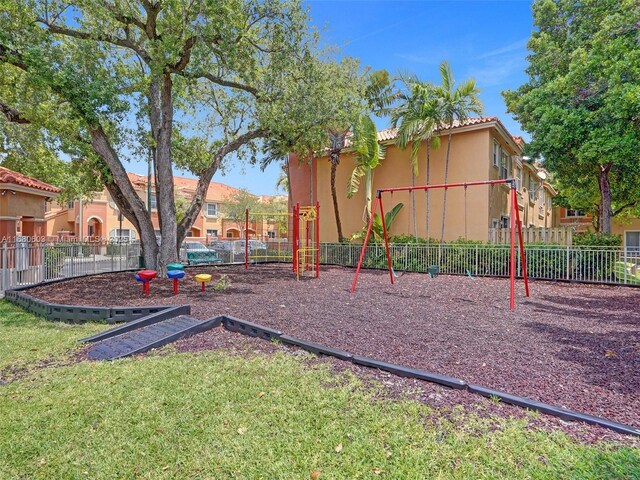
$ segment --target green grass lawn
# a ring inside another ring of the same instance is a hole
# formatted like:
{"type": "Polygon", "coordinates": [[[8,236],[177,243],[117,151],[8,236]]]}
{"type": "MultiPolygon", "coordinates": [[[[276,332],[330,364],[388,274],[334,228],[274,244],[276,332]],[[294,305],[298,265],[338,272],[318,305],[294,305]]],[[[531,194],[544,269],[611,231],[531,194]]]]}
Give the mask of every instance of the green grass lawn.
{"type": "Polygon", "coordinates": [[[32,315],[6,301],[0,301],[0,379],[12,374],[6,369],[13,368],[29,368],[40,362],[54,358],[59,359],[78,345],[77,340],[107,328],[107,325],[93,323],[81,325],[75,325],[58,322],[48,322],[32,315]]]}
{"type": "MultiPolygon", "coordinates": [[[[112,362],[90,362],[33,370],[27,376],[0,387],[0,479],[20,478],[67,479],[81,478],[224,479],[307,479],[319,471],[319,479],[528,478],[640,478],[640,452],[636,449],[581,445],[564,435],[530,430],[525,420],[481,419],[459,412],[448,412],[459,417],[455,422],[434,416],[429,408],[414,401],[384,400],[353,375],[333,373],[326,365],[312,366],[297,358],[283,354],[242,356],[221,352],[186,354],[171,353],[112,362]]],[[[73,339],[95,331],[97,325],[57,330],[50,324],[24,314],[24,331],[17,315],[8,327],[0,327],[3,345],[13,336],[26,352],[15,346],[2,354],[3,364],[34,362],[33,357],[64,355],[63,350],[46,348],[54,338],[71,347],[73,339]]]]}

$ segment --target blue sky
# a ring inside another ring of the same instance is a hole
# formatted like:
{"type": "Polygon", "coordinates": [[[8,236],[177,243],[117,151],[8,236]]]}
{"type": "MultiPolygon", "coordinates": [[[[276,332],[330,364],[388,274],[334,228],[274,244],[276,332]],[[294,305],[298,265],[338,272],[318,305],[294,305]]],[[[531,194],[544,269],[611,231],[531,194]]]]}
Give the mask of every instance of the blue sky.
{"type": "MultiPolygon", "coordinates": [[[[480,0],[425,0],[403,1],[375,0],[311,0],[306,2],[313,22],[322,32],[322,44],[339,46],[340,54],[359,58],[362,65],[377,69],[386,69],[392,74],[402,71],[415,73],[421,80],[439,82],[438,64],[443,60],[449,60],[456,80],[462,80],[473,77],[480,88],[486,116],[499,116],[512,135],[522,134],[519,124],[508,115],[500,91],[507,89],[515,89],[526,81],[526,42],[532,31],[531,1],[509,0],[498,1],[480,0]]],[[[229,165],[225,174],[216,173],[213,180],[240,188],[246,188],[254,194],[274,194],[280,167],[274,166],[263,172],[256,168],[235,164],[229,165]]],[[[147,165],[136,165],[134,170],[145,174],[147,165]]],[[[377,126],[384,128],[389,126],[382,121],[377,126]]]]}

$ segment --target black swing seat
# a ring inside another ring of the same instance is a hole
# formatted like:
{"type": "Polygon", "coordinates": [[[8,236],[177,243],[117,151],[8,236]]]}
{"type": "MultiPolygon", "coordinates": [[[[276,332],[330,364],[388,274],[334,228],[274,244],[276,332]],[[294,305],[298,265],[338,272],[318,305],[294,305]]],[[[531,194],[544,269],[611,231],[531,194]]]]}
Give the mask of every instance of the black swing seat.
{"type": "Polygon", "coordinates": [[[439,272],[439,266],[437,265],[430,265],[428,268],[428,272],[431,278],[434,278],[438,276],[439,272]]]}

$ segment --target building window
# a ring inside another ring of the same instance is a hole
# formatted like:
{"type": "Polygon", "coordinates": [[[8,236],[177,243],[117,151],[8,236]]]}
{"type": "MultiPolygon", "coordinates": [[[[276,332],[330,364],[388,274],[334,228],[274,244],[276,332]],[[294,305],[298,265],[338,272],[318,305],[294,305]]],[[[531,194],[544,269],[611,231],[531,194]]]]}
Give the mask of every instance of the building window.
{"type": "Polygon", "coordinates": [[[529,179],[529,201],[532,203],[536,202],[535,201],[536,187],[536,183],[533,177],[530,174],[529,179]]]}
{"type": "Polygon", "coordinates": [[[276,237],[276,232],[274,231],[267,231],[267,234],[268,238],[273,239],[277,238],[276,237]]]}
{"type": "Polygon", "coordinates": [[[212,217],[213,217],[217,216],[218,212],[218,205],[214,203],[206,203],[206,215],[212,217]]]}
{"type": "Polygon", "coordinates": [[[69,201],[68,205],[68,209],[73,209],[74,207],[74,200],[70,200],[72,201],[69,201]]]}
{"type": "Polygon", "coordinates": [[[213,237],[217,237],[218,235],[218,230],[216,229],[208,229],[206,230],[207,236],[213,237]]]}
{"type": "Polygon", "coordinates": [[[511,217],[507,216],[502,215],[500,221],[500,227],[503,228],[510,228],[510,218],[511,217]]]}
{"type": "Polygon", "coordinates": [[[567,209],[566,217],[584,217],[586,216],[584,211],[575,209],[567,209]]]}
{"type": "Polygon", "coordinates": [[[632,254],[636,255],[640,255],[640,231],[626,231],[625,234],[625,250],[627,255],[632,254]]]}
{"type": "Polygon", "coordinates": [[[516,167],[516,189],[519,191],[523,190],[522,189],[522,178],[523,172],[521,167],[516,167]]]}
{"type": "Polygon", "coordinates": [[[231,232],[227,232],[226,234],[226,238],[234,238],[233,235],[233,233],[231,232]]]}
{"type": "Polygon", "coordinates": [[[494,141],[493,146],[493,156],[492,161],[494,166],[498,167],[501,159],[502,151],[500,144],[496,141],[494,141]]]}
{"type": "Polygon", "coordinates": [[[501,153],[500,170],[500,178],[505,179],[509,178],[510,177],[511,167],[511,158],[504,152],[501,153]]]}
{"type": "Polygon", "coordinates": [[[151,193],[150,198],[150,206],[151,210],[157,210],[157,200],[156,195],[155,193],[151,193]]]}

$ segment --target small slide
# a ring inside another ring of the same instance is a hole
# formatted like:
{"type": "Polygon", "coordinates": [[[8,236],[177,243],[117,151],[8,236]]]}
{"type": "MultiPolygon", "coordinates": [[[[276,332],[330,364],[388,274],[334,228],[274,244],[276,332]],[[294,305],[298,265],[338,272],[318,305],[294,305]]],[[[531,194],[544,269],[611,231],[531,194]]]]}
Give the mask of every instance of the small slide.
{"type": "Polygon", "coordinates": [[[114,360],[146,352],[152,349],[161,347],[175,341],[216,327],[221,324],[222,316],[206,320],[200,320],[182,313],[177,307],[170,312],[165,311],[158,314],[150,315],[114,328],[80,341],[87,343],[92,343],[88,351],[88,358],[95,360],[114,360]]]}

